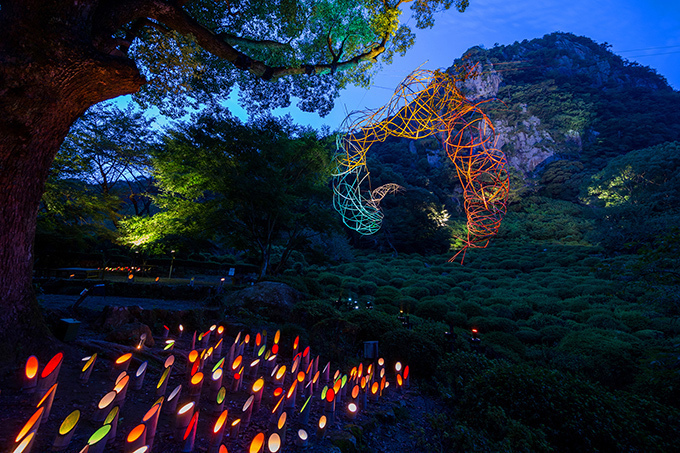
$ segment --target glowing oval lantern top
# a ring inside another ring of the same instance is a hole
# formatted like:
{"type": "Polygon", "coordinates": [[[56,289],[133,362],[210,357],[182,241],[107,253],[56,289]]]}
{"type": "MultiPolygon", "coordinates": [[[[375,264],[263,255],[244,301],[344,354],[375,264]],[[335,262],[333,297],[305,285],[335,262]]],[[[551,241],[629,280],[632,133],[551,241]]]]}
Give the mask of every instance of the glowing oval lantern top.
{"type": "Polygon", "coordinates": [[[356,399],[358,397],[360,389],[359,385],[354,385],[353,389],[351,394],[352,398],[356,399]]]}
{"type": "Polygon", "coordinates": [[[383,358],[379,358],[378,363],[378,365],[382,367],[383,365],[384,367],[384,360],[383,358]]]}
{"type": "Polygon", "coordinates": [[[215,423],[214,427],[213,428],[213,433],[217,433],[223,428],[226,423],[228,412],[228,410],[224,410],[220,415],[215,423]]]}
{"type": "Polygon", "coordinates": [[[318,426],[322,429],[326,426],[327,422],[327,419],[325,415],[322,415],[319,420],[318,426]]]}
{"type": "Polygon", "coordinates": [[[287,394],[287,398],[291,398],[296,389],[297,384],[297,380],[296,380],[292,382],[292,383],[287,394]]]}
{"type": "Polygon", "coordinates": [[[286,371],[286,367],[287,366],[283,365],[278,370],[275,377],[276,380],[279,380],[285,375],[286,371]]]}
{"type": "Polygon", "coordinates": [[[175,359],[174,355],[171,355],[167,357],[164,363],[164,368],[168,368],[174,364],[175,359]]]}
{"type": "Polygon", "coordinates": [[[399,374],[398,374],[396,379],[397,381],[398,386],[402,386],[403,384],[403,380],[401,375],[399,374]]]}
{"type": "Polygon", "coordinates": [[[28,434],[14,450],[12,450],[12,453],[21,453],[25,451],[33,439],[34,435],[35,437],[35,432],[32,432],[28,434]]]}
{"type": "Polygon", "coordinates": [[[298,349],[299,343],[299,336],[296,336],[296,337],[293,344],[293,349],[296,350],[298,349]]]}
{"type": "Polygon", "coordinates": [[[377,393],[379,389],[379,385],[378,382],[374,382],[371,387],[371,392],[372,394],[376,394],[377,393]]]}
{"type": "Polygon", "coordinates": [[[353,413],[357,412],[358,408],[356,404],[354,403],[349,403],[348,406],[348,410],[353,413]]]}
{"type": "Polygon", "coordinates": [[[89,367],[93,365],[97,358],[97,353],[94,353],[93,355],[86,359],[82,359],[85,360],[86,360],[86,362],[83,366],[81,370],[81,372],[85,372],[89,367]]]}
{"type": "Polygon", "coordinates": [[[340,390],[342,386],[342,382],[341,379],[337,379],[334,384],[333,389],[335,393],[338,393],[340,390]]]}
{"type": "Polygon", "coordinates": [[[204,376],[202,372],[198,372],[192,376],[191,379],[191,384],[194,385],[198,385],[202,381],[204,376]]]}
{"type": "Polygon", "coordinates": [[[126,353],[118,358],[115,362],[118,365],[122,364],[131,359],[132,355],[132,353],[126,353]]]}
{"type": "Polygon", "coordinates": [[[146,422],[153,418],[160,410],[161,408],[161,404],[156,403],[149,409],[143,417],[141,421],[146,422]]]}
{"type": "Polygon", "coordinates": [[[25,376],[29,379],[33,379],[37,375],[39,367],[39,363],[37,357],[31,356],[26,360],[25,371],[25,376]]]}
{"type": "Polygon", "coordinates": [[[249,344],[250,340],[250,335],[248,334],[246,334],[244,338],[244,342],[247,346],[249,344]]]}
{"type": "Polygon", "coordinates": [[[187,412],[192,409],[195,404],[195,402],[191,401],[193,402],[190,402],[181,407],[178,412],[178,415],[183,414],[187,412]]]}
{"type": "Polygon", "coordinates": [[[262,341],[262,337],[260,333],[258,332],[256,335],[255,340],[255,344],[258,348],[260,346],[262,341]]]}
{"type": "Polygon", "coordinates": [[[133,453],[148,453],[149,449],[149,446],[145,445],[135,450],[133,453]]]}
{"type": "Polygon", "coordinates": [[[277,424],[278,429],[281,430],[282,430],[286,423],[287,419],[287,414],[286,412],[282,412],[282,413],[279,417],[277,424]]]}
{"type": "Polygon", "coordinates": [[[50,375],[61,363],[63,358],[63,352],[59,352],[47,363],[41,374],[41,378],[43,379],[50,375]]]}
{"type": "Polygon", "coordinates": [[[148,363],[147,361],[144,361],[139,367],[136,372],[135,374],[136,378],[139,378],[146,370],[148,363]]]}
{"type": "Polygon", "coordinates": [[[39,422],[41,418],[45,408],[40,406],[36,411],[26,423],[21,430],[15,439],[15,442],[20,442],[35,425],[39,422]]]}
{"type": "Polygon", "coordinates": [[[126,439],[128,443],[133,443],[139,439],[146,430],[146,425],[144,424],[140,424],[135,427],[135,428],[131,430],[126,439]]]}
{"type": "Polygon", "coordinates": [[[248,409],[252,404],[254,400],[254,395],[251,395],[246,401],[244,404],[242,409],[244,412],[248,410],[248,409]]]}
{"type": "Polygon", "coordinates": [[[258,392],[263,388],[265,383],[263,378],[260,378],[256,380],[253,385],[252,388],[253,393],[257,393],[258,392]]]}
{"type": "Polygon", "coordinates": [[[331,402],[335,399],[335,392],[333,388],[329,388],[326,393],[325,397],[326,401],[331,402]]]}
{"type": "Polygon", "coordinates": [[[193,350],[189,353],[188,358],[189,362],[192,363],[196,361],[198,359],[199,355],[198,351],[197,350],[193,350]]]}
{"type": "Polygon", "coordinates": [[[212,370],[213,372],[217,369],[219,368],[223,368],[224,366],[225,358],[223,357],[216,363],[212,370]]]}
{"type": "Polygon", "coordinates": [[[401,362],[397,361],[395,365],[395,370],[397,373],[401,372],[402,368],[402,366],[401,362]]]}
{"type": "Polygon", "coordinates": [[[303,429],[299,429],[298,432],[298,436],[302,441],[307,440],[308,436],[308,435],[307,431],[303,429]]]}
{"type": "Polygon", "coordinates": [[[112,390],[102,397],[98,404],[98,409],[103,409],[109,406],[114,400],[117,394],[117,392],[113,390],[112,390]]]}
{"type": "Polygon", "coordinates": [[[218,453],[228,453],[227,447],[226,446],[222,444],[223,445],[220,445],[218,453]]]}
{"type": "Polygon", "coordinates": [[[106,424],[101,427],[94,432],[88,441],[88,445],[92,445],[96,444],[104,439],[108,435],[112,428],[111,424],[106,424]]]}
{"type": "Polygon", "coordinates": [[[45,401],[46,401],[51,397],[54,392],[55,394],[58,384],[59,383],[55,383],[45,394],[40,400],[36,406],[37,407],[41,407],[45,401]]]}
{"type": "Polygon", "coordinates": [[[405,366],[403,376],[404,379],[407,379],[409,375],[409,365],[405,366]]]}
{"type": "Polygon", "coordinates": [[[222,404],[226,397],[226,389],[225,387],[221,387],[218,392],[216,399],[216,400],[218,404],[222,404]]]}
{"type": "Polygon", "coordinates": [[[274,390],[273,395],[276,399],[277,398],[282,395],[284,391],[282,387],[278,387],[274,390]]]}
{"type": "Polygon", "coordinates": [[[165,368],[165,369],[157,385],[157,388],[160,389],[163,385],[166,379],[168,379],[168,376],[171,370],[170,368],[165,368]]]}
{"type": "Polygon", "coordinates": [[[272,354],[276,355],[277,354],[279,349],[278,344],[274,344],[271,349],[272,353],[272,354]]]}
{"type": "Polygon", "coordinates": [[[75,410],[65,418],[60,426],[58,431],[61,436],[65,435],[75,428],[80,418],[80,414],[81,414],[79,410],[75,410]]]}
{"type": "Polygon", "coordinates": [[[249,450],[249,453],[256,453],[260,452],[264,444],[265,438],[265,434],[261,432],[255,436],[255,437],[251,443],[249,450]]]}
{"type": "Polygon", "coordinates": [[[221,368],[218,368],[212,373],[211,378],[213,381],[217,381],[222,377],[223,371],[221,368]]]}
{"type": "Polygon", "coordinates": [[[221,325],[217,327],[217,332],[220,336],[221,335],[224,333],[225,329],[223,325],[221,325]]]}
{"type": "Polygon", "coordinates": [[[280,330],[276,330],[278,331],[275,334],[274,340],[274,344],[278,344],[280,339],[280,334],[281,334],[280,330]]]}
{"type": "Polygon", "coordinates": [[[121,391],[125,389],[125,388],[129,382],[130,376],[126,373],[116,384],[114,388],[115,393],[120,393],[121,391]]]}
{"type": "Polygon", "coordinates": [[[168,401],[172,401],[173,399],[177,397],[177,396],[181,391],[182,386],[180,383],[171,393],[168,397],[168,401]]]}
{"type": "Polygon", "coordinates": [[[231,367],[234,371],[238,369],[242,362],[243,358],[241,355],[238,355],[234,360],[231,367]]]}
{"type": "Polygon", "coordinates": [[[271,453],[278,453],[281,447],[281,438],[279,434],[275,432],[270,435],[270,436],[268,440],[268,448],[271,453]]]}
{"type": "Polygon", "coordinates": [[[305,372],[301,371],[299,371],[297,375],[297,380],[300,384],[301,383],[304,381],[305,377],[305,372]]]}
{"type": "Polygon", "coordinates": [[[119,410],[119,406],[114,406],[109,412],[106,417],[103,424],[111,424],[116,417],[117,417],[119,410]]]}

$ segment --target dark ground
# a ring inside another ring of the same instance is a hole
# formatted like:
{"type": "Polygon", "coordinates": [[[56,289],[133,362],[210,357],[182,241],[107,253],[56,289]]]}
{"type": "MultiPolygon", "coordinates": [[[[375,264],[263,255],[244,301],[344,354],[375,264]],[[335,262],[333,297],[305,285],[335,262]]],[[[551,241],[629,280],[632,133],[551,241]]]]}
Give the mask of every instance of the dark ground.
{"type": "MultiPolygon", "coordinates": [[[[49,452],[59,427],[67,415],[76,409],[81,410],[81,418],[67,452],[79,452],[86,444],[90,436],[101,424],[91,421],[97,402],[115,386],[110,374],[112,361],[126,351],[134,348],[103,341],[104,336],[94,324],[105,305],[138,306],[146,310],[157,308],[172,311],[197,309],[197,302],[111,297],[88,297],[77,313],[68,310],[78,296],[42,295],[40,300],[47,317],[75,317],[83,320],[76,340],[69,344],[54,339],[55,351],[62,350],[64,354],[55,400],[48,420],[41,423],[32,452],[49,452]],[[93,373],[87,384],[80,384],[78,380],[83,358],[95,352],[99,353],[93,373]]],[[[316,424],[324,411],[319,399],[319,391],[315,392],[309,424],[306,428],[310,436],[309,447],[295,447],[293,437],[302,426],[298,412],[289,413],[286,440],[282,452],[302,451],[311,452],[340,452],[328,438],[334,439],[336,445],[344,445],[341,451],[385,452],[396,453],[417,451],[411,429],[416,424],[422,424],[425,415],[437,404],[419,393],[413,382],[411,388],[403,393],[389,391],[377,402],[368,401],[368,406],[354,422],[346,418],[340,405],[336,410],[336,421],[328,428],[326,440],[316,440],[316,424]]],[[[105,452],[123,452],[125,438],[130,430],[138,424],[157,399],[156,386],[163,368],[162,361],[172,352],[176,360],[165,394],[166,398],[179,383],[183,388],[179,404],[189,400],[186,390],[185,355],[190,351],[191,331],[179,339],[174,351],[163,353],[159,332],[153,332],[156,342],[155,346],[133,354],[133,361],[128,371],[133,374],[144,359],[149,361],[142,389],[138,390],[129,389],[120,415],[116,437],[108,443],[105,452]]],[[[22,367],[0,369],[0,449],[12,452],[15,437],[23,425],[35,411],[34,397],[21,391],[22,367]]],[[[275,386],[268,378],[260,410],[252,416],[249,426],[242,426],[237,439],[223,439],[230,452],[247,452],[250,442],[258,432],[267,432],[271,409],[275,403],[272,393],[275,386]]],[[[174,415],[163,407],[152,451],[173,453],[183,451],[183,444],[174,431],[174,415]]],[[[208,452],[210,431],[218,415],[210,412],[211,396],[206,380],[199,402],[200,413],[194,452],[208,452]]],[[[229,410],[228,423],[242,416],[241,409],[249,394],[246,389],[235,393],[228,392],[224,407],[229,410]]],[[[291,367],[292,353],[283,351],[283,346],[292,339],[282,339],[278,363],[291,367]]],[[[34,351],[42,368],[53,355],[53,351],[34,351]]],[[[224,357],[237,332],[228,329],[225,333],[224,357]]],[[[247,376],[242,388],[249,389],[256,377],[247,376]]],[[[244,359],[244,363],[251,363],[252,350],[244,359]]],[[[208,375],[215,361],[202,370],[208,375]]],[[[302,402],[298,394],[296,410],[300,409],[302,402]]],[[[388,374],[388,378],[394,386],[394,377],[388,374]]],[[[261,367],[258,374],[267,376],[261,367]]],[[[228,386],[229,378],[225,377],[224,385],[228,386]]],[[[346,396],[342,407],[350,401],[346,396]]],[[[274,339],[270,333],[269,347],[274,339]]],[[[286,390],[292,380],[289,375],[286,390]]]]}

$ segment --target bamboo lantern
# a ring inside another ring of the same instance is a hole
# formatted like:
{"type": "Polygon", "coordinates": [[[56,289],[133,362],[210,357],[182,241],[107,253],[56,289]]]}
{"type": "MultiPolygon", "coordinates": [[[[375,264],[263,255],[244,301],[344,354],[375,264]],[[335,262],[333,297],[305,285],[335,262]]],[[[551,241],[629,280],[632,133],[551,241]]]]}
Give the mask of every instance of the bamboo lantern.
{"type": "Polygon", "coordinates": [[[170,373],[172,368],[168,367],[169,368],[165,368],[163,372],[159,381],[156,386],[156,395],[159,396],[164,396],[166,391],[170,373]]]}
{"type": "Polygon", "coordinates": [[[253,407],[254,395],[251,395],[246,401],[243,406],[242,409],[242,418],[243,422],[242,422],[244,427],[248,427],[252,413],[253,407]]]}
{"type": "Polygon", "coordinates": [[[285,399],[285,395],[282,395],[272,410],[271,417],[272,420],[277,420],[280,415],[283,409],[283,404],[285,399]]]}
{"type": "Polygon", "coordinates": [[[108,424],[105,424],[95,431],[89,439],[87,443],[89,447],[87,451],[90,453],[104,453],[110,432],[111,432],[112,426],[108,424]]]}
{"type": "MultiPolygon", "coordinates": [[[[216,359],[220,359],[221,358],[223,343],[223,338],[219,338],[219,339],[214,348],[214,355],[216,359]]],[[[218,329],[224,329],[221,325],[218,329]]]]}
{"type": "Polygon", "coordinates": [[[141,363],[136,372],[135,375],[133,387],[134,390],[140,390],[143,384],[144,379],[148,364],[148,363],[149,362],[145,361],[141,363]]]}
{"type": "Polygon", "coordinates": [[[231,441],[233,441],[238,437],[241,423],[241,419],[237,419],[232,422],[232,423],[230,427],[229,437],[231,441]]]}
{"type": "Polygon", "coordinates": [[[57,381],[60,370],[63,360],[63,352],[59,352],[46,364],[39,378],[37,386],[37,400],[42,399],[48,389],[54,385],[57,381]]]}
{"type": "Polygon", "coordinates": [[[170,413],[174,413],[176,410],[178,402],[180,397],[182,386],[183,385],[179,384],[173,390],[168,397],[166,404],[166,412],[170,413]]]}
{"type": "Polygon", "coordinates": [[[133,451],[132,453],[150,453],[150,447],[146,445],[144,445],[133,451]]]}
{"type": "Polygon", "coordinates": [[[403,392],[402,391],[403,383],[403,379],[401,374],[397,374],[396,377],[396,385],[397,383],[396,390],[399,393],[403,392]]]}
{"type": "Polygon", "coordinates": [[[263,453],[263,451],[265,440],[265,435],[263,432],[259,432],[253,439],[251,443],[249,448],[248,453],[263,453]]]}
{"type": "Polygon", "coordinates": [[[215,400],[215,404],[212,412],[215,414],[218,414],[222,412],[224,406],[224,402],[226,398],[226,389],[225,387],[221,387],[218,391],[215,400]]]}
{"type": "Polygon", "coordinates": [[[274,374],[274,381],[275,385],[279,386],[284,387],[285,383],[286,371],[286,367],[287,366],[283,365],[282,366],[278,368],[274,374]]]}
{"type": "Polygon", "coordinates": [[[267,442],[267,446],[268,452],[273,453],[280,453],[282,446],[282,438],[279,434],[275,432],[270,435],[267,442]]]}
{"type": "MultiPolygon", "coordinates": [[[[27,437],[31,433],[35,434],[39,428],[42,421],[43,411],[44,413],[44,407],[39,407],[33,415],[29,419],[24,425],[20,431],[15,439],[15,443],[19,443],[27,437]]],[[[23,447],[27,452],[28,444],[23,447]]]]}
{"type": "Polygon", "coordinates": [[[192,349],[187,356],[186,366],[185,369],[186,377],[189,378],[192,376],[192,372],[195,367],[195,363],[199,358],[199,353],[196,349],[192,349]]]}
{"type": "Polygon", "coordinates": [[[260,405],[264,389],[264,385],[265,383],[264,379],[260,376],[253,384],[251,390],[251,394],[254,395],[254,399],[255,411],[259,410],[260,405]]]}
{"type": "Polygon", "coordinates": [[[225,445],[220,445],[218,452],[219,453],[228,453],[227,448],[225,445]]]}
{"type": "Polygon", "coordinates": [[[234,393],[239,391],[242,379],[242,377],[241,372],[237,372],[233,374],[233,376],[231,388],[231,392],[234,393]]]}
{"type": "Polygon", "coordinates": [[[293,353],[294,355],[297,354],[298,349],[299,345],[299,336],[296,336],[296,337],[293,343],[293,353]]]}
{"type": "Polygon", "coordinates": [[[347,407],[347,415],[350,420],[355,420],[358,414],[358,407],[356,403],[352,402],[350,402],[347,407]]]}
{"type": "Polygon", "coordinates": [[[294,380],[291,385],[286,395],[286,399],[284,405],[285,408],[290,409],[294,409],[296,404],[296,398],[297,390],[296,392],[298,381],[294,380]]]}
{"type": "Polygon", "coordinates": [[[160,401],[156,402],[145,414],[142,419],[142,423],[147,427],[146,434],[146,444],[152,449],[153,442],[155,437],[157,425],[161,410],[163,402],[163,397],[161,397],[160,401]]]}
{"type": "Polygon", "coordinates": [[[215,399],[219,390],[222,386],[223,374],[224,372],[222,368],[218,368],[211,372],[210,388],[209,386],[210,394],[210,398],[215,399]]]}
{"type": "Polygon", "coordinates": [[[39,364],[38,360],[36,356],[30,356],[27,360],[25,366],[23,375],[22,390],[27,393],[31,393],[35,392],[38,378],[39,364]]]}
{"type": "Polygon", "coordinates": [[[85,363],[82,368],[80,373],[79,380],[83,385],[88,382],[96,361],[97,357],[97,353],[95,353],[91,356],[83,359],[85,363]]]}
{"type": "Polygon", "coordinates": [[[121,377],[119,381],[118,381],[114,387],[114,391],[116,392],[116,396],[114,400],[114,404],[117,404],[122,407],[124,403],[128,388],[129,384],[130,377],[127,373],[121,377]]]}
{"type": "Polygon", "coordinates": [[[328,384],[330,380],[330,362],[328,362],[324,368],[322,372],[321,381],[324,385],[328,384]]]}
{"type": "Polygon", "coordinates": [[[371,401],[376,401],[378,400],[379,392],[379,388],[380,386],[378,382],[373,382],[373,383],[370,388],[370,393],[371,401]]]}
{"type": "Polygon", "coordinates": [[[163,325],[162,339],[166,339],[168,338],[170,329],[169,328],[167,325],[163,325]]]}
{"type": "Polygon", "coordinates": [[[404,387],[408,389],[410,386],[410,372],[408,364],[407,366],[405,366],[403,375],[404,383],[404,387]]]}
{"type": "Polygon", "coordinates": [[[325,415],[322,415],[319,420],[317,428],[316,435],[317,439],[320,440],[324,438],[325,436],[326,429],[327,423],[327,419],[325,415]]]}
{"type": "Polygon", "coordinates": [[[174,348],[176,341],[173,339],[168,339],[165,341],[165,345],[163,349],[165,351],[172,351],[174,348]]]}
{"type": "Polygon", "coordinates": [[[137,350],[142,350],[142,349],[145,345],[146,340],[147,336],[146,333],[142,333],[140,336],[140,338],[137,346],[137,350]]]}
{"type": "Polygon", "coordinates": [[[197,333],[198,332],[194,331],[191,344],[191,350],[194,350],[196,346],[196,337],[197,333]]]}
{"type": "Polygon", "coordinates": [[[111,431],[109,434],[107,442],[114,440],[117,434],[117,429],[120,410],[120,406],[114,406],[109,412],[103,423],[106,424],[111,425],[111,431]]]}
{"type": "Polygon", "coordinates": [[[42,421],[48,421],[49,417],[53,403],[58,383],[55,383],[47,392],[38,403],[36,407],[44,407],[44,412],[42,416],[42,421]]]}
{"type": "Polygon", "coordinates": [[[329,388],[326,393],[325,398],[325,405],[324,412],[329,422],[329,423],[333,423],[335,419],[335,392],[333,388],[329,388]]]}
{"type": "Polygon", "coordinates": [[[117,379],[121,372],[127,371],[132,358],[132,352],[124,354],[114,361],[110,375],[113,380],[117,379]]]}
{"type": "Polygon", "coordinates": [[[101,422],[105,419],[113,405],[115,399],[118,394],[113,390],[102,397],[98,403],[94,413],[92,417],[92,421],[97,422],[101,422]]]}
{"type": "Polygon", "coordinates": [[[189,384],[189,395],[191,399],[198,401],[200,398],[201,391],[204,379],[203,373],[199,371],[191,377],[189,384]]]}
{"type": "Polygon", "coordinates": [[[81,414],[79,410],[75,410],[65,418],[61,424],[52,446],[52,451],[58,451],[66,449],[70,443],[79,422],[81,414]]]}
{"type": "Polygon", "coordinates": [[[210,451],[217,450],[222,441],[227,422],[228,410],[224,410],[217,419],[213,427],[209,443],[210,451]]]}
{"type": "Polygon", "coordinates": [[[195,442],[198,420],[199,415],[199,411],[196,411],[193,415],[189,424],[184,434],[183,438],[184,444],[182,452],[187,453],[193,452],[195,442]]]}
{"type": "Polygon", "coordinates": [[[288,417],[286,412],[283,412],[280,416],[277,422],[275,432],[279,434],[281,439],[281,446],[283,445],[286,436],[287,422],[288,417]]]}
{"type": "Polygon", "coordinates": [[[184,329],[183,325],[181,323],[178,327],[179,333],[179,338],[182,338],[183,333],[184,329]]]}
{"type": "Polygon", "coordinates": [[[306,447],[308,443],[308,439],[309,435],[305,429],[299,429],[296,434],[295,441],[295,445],[299,447],[306,447]]]}
{"type": "Polygon", "coordinates": [[[29,432],[23,439],[10,453],[28,453],[31,451],[35,437],[36,432],[29,432]]]}
{"type": "Polygon", "coordinates": [[[249,368],[248,374],[251,378],[255,378],[258,374],[259,366],[261,360],[259,358],[254,360],[250,363],[249,368]]]}
{"type": "Polygon", "coordinates": [[[302,354],[302,364],[306,370],[310,363],[310,348],[308,345],[304,350],[302,354]]]}
{"type": "Polygon", "coordinates": [[[146,425],[142,423],[138,425],[130,431],[126,438],[125,442],[124,451],[126,453],[131,453],[137,451],[141,447],[145,445],[146,441],[146,435],[147,429],[146,425]]]}
{"type": "Polygon", "coordinates": [[[298,420],[299,423],[303,426],[307,426],[309,420],[309,416],[311,411],[311,401],[313,396],[311,395],[310,395],[305,402],[300,410],[300,416],[298,420]]]}
{"type": "Polygon", "coordinates": [[[190,422],[193,415],[196,402],[192,401],[186,404],[185,404],[178,410],[177,415],[175,419],[175,424],[176,432],[180,435],[184,434],[190,422]]]}

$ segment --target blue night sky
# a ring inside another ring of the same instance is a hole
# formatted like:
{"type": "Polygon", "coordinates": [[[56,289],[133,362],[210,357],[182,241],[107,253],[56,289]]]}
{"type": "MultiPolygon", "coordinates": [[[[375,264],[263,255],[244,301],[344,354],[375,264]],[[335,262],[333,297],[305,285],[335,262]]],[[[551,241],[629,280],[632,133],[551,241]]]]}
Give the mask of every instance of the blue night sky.
{"type": "Polygon", "coordinates": [[[675,90],[680,89],[680,0],[470,0],[470,5],[464,14],[451,10],[438,14],[434,28],[425,30],[416,30],[416,43],[403,58],[396,56],[393,64],[382,68],[370,89],[350,88],[342,92],[334,110],[324,119],[315,114],[303,113],[294,108],[276,111],[277,114],[290,113],[297,122],[318,128],[325,123],[333,130],[337,129],[348,111],[378,108],[388,100],[397,84],[408,74],[420,65],[425,69],[447,68],[470,47],[480,44],[490,49],[495,43],[504,44],[541,37],[551,32],[560,31],[588,37],[599,43],[607,42],[612,46],[611,50],[625,58],[655,69],[664,76],[675,90]]]}

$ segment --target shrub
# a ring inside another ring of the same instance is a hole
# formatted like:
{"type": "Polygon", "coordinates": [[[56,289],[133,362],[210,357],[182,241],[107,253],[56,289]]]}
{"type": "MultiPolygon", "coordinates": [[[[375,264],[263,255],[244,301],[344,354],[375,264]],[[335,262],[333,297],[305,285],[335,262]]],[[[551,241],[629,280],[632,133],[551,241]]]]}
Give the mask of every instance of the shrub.
{"type": "Polygon", "coordinates": [[[389,364],[398,361],[408,364],[412,373],[416,376],[427,377],[432,375],[435,371],[443,351],[426,333],[420,332],[414,330],[398,329],[387,332],[383,337],[380,347],[381,354],[389,364]]]}
{"type": "Polygon", "coordinates": [[[449,305],[444,302],[435,300],[421,303],[414,312],[417,316],[424,318],[428,318],[434,320],[438,320],[440,321],[444,319],[449,310],[449,305]]]}
{"type": "Polygon", "coordinates": [[[331,305],[328,301],[322,300],[309,300],[296,303],[292,310],[292,317],[300,323],[309,327],[325,319],[331,319],[340,317],[340,312],[331,305]]]}
{"type": "Polygon", "coordinates": [[[376,290],[374,295],[376,304],[393,304],[397,300],[403,296],[400,290],[393,286],[387,286],[379,286],[376,290]]]}
{"type": "Polygon", "coordinates": [[[338,275],[326,272],[322,272],[318,277],[318,281],[322,284],[328,286],[333,286],[340,287],[342,284],[342,278],[338,275]]]}
{"type": "Polygon", "coordinates": [[[427,288],[420,286],[408,286],[402,289],[403,294],[409,297],[416,299],[421,299],[424,297],[431,296],[430,292],[427,288]]]}
{"type": "Polygon", "coordinates": [[[460,312],[456,311],[449,311],[444,318],[447,324],[451,327],[467,328],[469,324],[466,315],[460,312]]]}

